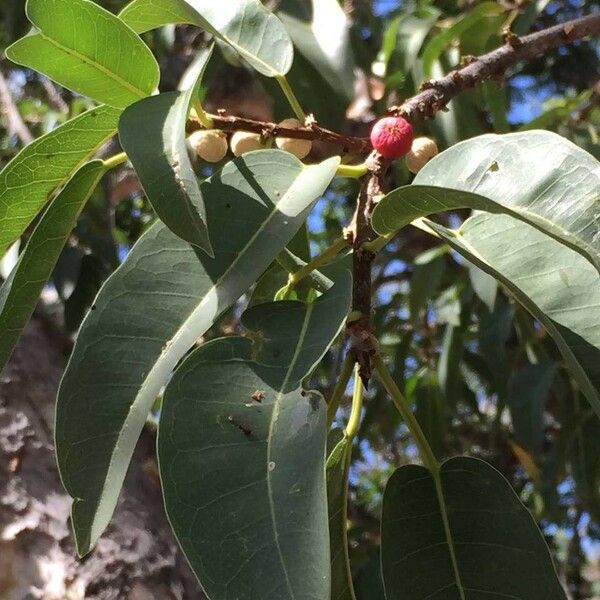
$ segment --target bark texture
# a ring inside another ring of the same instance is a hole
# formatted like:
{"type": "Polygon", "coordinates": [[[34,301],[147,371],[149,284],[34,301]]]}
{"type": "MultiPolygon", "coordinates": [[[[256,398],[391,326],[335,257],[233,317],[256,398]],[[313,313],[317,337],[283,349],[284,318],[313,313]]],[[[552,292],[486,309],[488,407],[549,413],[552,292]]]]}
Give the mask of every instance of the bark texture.
{"type": "Polygon", "coordinates": [[[60,340],[55,331],[48,331],[40,319],[34,318],[25,333],[10,363],[0,376],[0,600],[83,600],[138,600],[205,599],[171,533],[163,508],[154,455],[154,437],[151,432],[145,432],[138,447],[112,524],[93,552],[83,560],[77,560],[69,524],[70,499],[63,490],[55,464],[52,434],[55,395],[65,362],[60,340]]]}

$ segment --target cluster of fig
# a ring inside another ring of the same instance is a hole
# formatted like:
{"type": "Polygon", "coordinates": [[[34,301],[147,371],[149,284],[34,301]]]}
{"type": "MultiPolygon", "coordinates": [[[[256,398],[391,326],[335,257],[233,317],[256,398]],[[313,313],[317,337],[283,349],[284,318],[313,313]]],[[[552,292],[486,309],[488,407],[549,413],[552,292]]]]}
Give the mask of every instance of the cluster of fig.
{"type": "Polygon", "coordinates": [[[371,132],[371,142],[375,150],[385,158],[392,160],[405,157],[408,169],[413,173],[418,173],[432,158],[438,154],[438,148],[434,140],[426,137],[415,138],[412,125],[405,118],[397,116],[398,117],[386,117],[379,120],[374,126],[371,132]]]}
{"type": "MultiPolygon", "coordinates": [[[[416,174],[438,153],[437,145],[432,139],[425,137],[415,138],[412,125],[403,117],[386,117],[379,120],[374,126],[371,132],[371,141],[373,148],[385,158],[393,160],[406,156],[407,169],[416,174]]],[[[227,135],[221,130],[211,129],[197,131],[191,134],[188,140],[194,153],[206,162],[217,163],[224,159],[230,149],[236,157],[252,151],[266,148],[270,143],[269,139],[257,133],[238,131],[233,134],[228,142],[227,135]]],[[[312,140],[280,137],[276,137],[275,142],[278,148],[294,155],[302,161],[312,150],[312,140]]],[[[299,120],[291,118],[278,123],[280,127],[287,129],[297,129],[303,127],[299,120]]]]}
{"type": "MultiPolygon", "coordinates": [[[[189,136],[188,141],[194,153],[206,162],[217,163],[224,159],[230,147],[233,154],[237,157],[252,151],[267,148],[270,141],[260,134],[243,131],[236,131],[228,142],[226,134],[222,130],[212,129],[210,130],[200,130],[193,133],[189,136]]],[[[278,148],[294,155],[299,159],[303,159],[310,153],[312,146],[311,140],[276,137],[275,142],[278,148]]],[[[297,119],[290,118],[279,123],[279,127],[290,129],[297,129],[303,126],[297,119]]]]}

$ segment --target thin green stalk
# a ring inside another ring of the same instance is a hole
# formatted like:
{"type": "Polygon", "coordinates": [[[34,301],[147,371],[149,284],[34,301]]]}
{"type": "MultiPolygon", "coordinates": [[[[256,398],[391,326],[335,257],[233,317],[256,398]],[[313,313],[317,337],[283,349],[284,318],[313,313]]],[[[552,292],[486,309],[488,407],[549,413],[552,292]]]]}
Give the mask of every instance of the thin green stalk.
{"type": "MultiPolygon", "coordinates": [[[[307,264],[307,263],[296,256],[286,248],[278,255],[277,259],[276,259],[280,266],[290,274],[294,273],[307,264]]],[[[324,293],[330,286],[330,281],[317,271],[312,271],[308,277],[311,281],[311,285],[317,290],[324,293]]]]}
{"type": "Polygon", "coordinates": [[[430,446],[416,418],[410,409],[402,393],[399,389],[381,357],[378,355],[373,358],[373,366],[379,378],[390,395],[411,433],[419,450],[422,460],[432,475],[434,483],[441,516],[454,574],[457,586],[461,600],[466,600],[464,589],[461,578],[448,516],[441,477],[441,467],[430,446]]]}
{"type": "Polygon", "coordinates": [[[104,168],[107,170],[117,167],[127,162],[128,158],[127,153],[123,152],[103,160],[104,168]]]}
{"type": "Polygon", "coordinates": [[[289,286],[292,288],[301,281],[310,275],[314,271],[331,262],[348,244],[347,240],[343,238],[339,238],[329,247],[324,252],[317,256],[304,266],[289,275],[289,286]]]}
{"type": "Polygon", "coordinates": [[[276,79],[279,84],[295,114],[298,119],[303,125],[306,121],[307,116],[303,110],[290,85],[285,75],[276,76],[276,79]]]}
{"type": "MultiPolygon", "coordinates": [[[[397,230],[380,236],[370,242],[366,242],[363,246],[365,249],[371,252],[376,253],[380,252],[395,236],[400,230],[397,230]]],[[[435,231],[428,226],[425,219],[419,218],[409,224],[439,239],[441,238],[435,231]]]]}
{"type": "Polygon", "coordinates": [[[355,361],[351,355],[347,355],[345,359],[337,382],[328,405],[327,412],[327,420],[328,428],[330,427],[334,420],[341,401],[344,395],[354,367],[355,361]]]}
{"type": "Polygon", "coordinates": [[[376,355],[373,359],[373,366],[375,371],[389,394],[412,435],[419,450],[423,462],[436,478],[439,473],[439,464],[415,416],[408,405],[402,393],[396,384],[391,374],[387,368],[380,355],[376,355]]]}
{"type": "Polygon", "coordinates": [[[369,242],[365,242],[363,245],[363,248],[373,253],[377,253],[383,249],[395,236],[399,232],[395,231],[381,236],[369,242]]]}
{"type": "Polygon", "coordinates": [[[359,371],[359,366],[356,364],[354,374],[354,386],[351,413],[346,428],[345,435],[351,442],[356,435],[359,429],[363,406],[364,394],[364,386],[359,371]]]}
{"type": "Polygon", "coordinates": [[[362,177],[368,173],[368,168],[365,163],[358,165],[346,165],[342,164],[338,167],[337,171],[337,175],[342,177],[353,178],[357,179],[362,177]]]}
{"type": "Polygon", "coordinates": [[[211,117],[207,114],[198,98],[197,97],[194,103],[194,108],[196,112],[198,120],[203,126],[203,127],[207,129],[211,129],[214,127],[214,123],[211,117]]]}

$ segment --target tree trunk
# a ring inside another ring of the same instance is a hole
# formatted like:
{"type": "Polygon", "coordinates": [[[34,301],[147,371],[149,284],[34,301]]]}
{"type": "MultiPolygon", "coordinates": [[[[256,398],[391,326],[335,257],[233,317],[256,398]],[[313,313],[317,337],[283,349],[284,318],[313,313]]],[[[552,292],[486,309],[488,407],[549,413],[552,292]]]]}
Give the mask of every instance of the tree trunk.
{"type": "Polygon", "coordinates": [[[48,330],[41,319],[35,317],[24,334],[12,360],[0,376],[0,600],[76,600],[83,599],[122,600],[205,599],[172,535],[163,508],[155,458],[153,433],[145,431],[139,443],[113,521],[93,552],[83,560],[77,559],[69,523],[70,499],[63,490],[56,467],[52,434],[55,397],[64,362],[60,336],[48,330]]]}

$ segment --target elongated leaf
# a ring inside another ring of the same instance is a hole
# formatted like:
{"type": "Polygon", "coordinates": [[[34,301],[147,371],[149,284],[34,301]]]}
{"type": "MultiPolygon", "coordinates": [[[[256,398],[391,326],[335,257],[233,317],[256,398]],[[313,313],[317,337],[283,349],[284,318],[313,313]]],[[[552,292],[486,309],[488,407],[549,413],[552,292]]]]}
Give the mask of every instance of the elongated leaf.
{"type": "Polygon", "coordinates": [[[69,89],[115,107],[123,108],[134,102],[151,94],[157,87],[160,75],[158,65],[149,49],[133,31],[111,13],[89,0],[27,0],[27,16],[40,32],[21,39],[6,50],[6,55],[10,60],[40,72],[69,89]]]}
{"type": "Polygon", "coordinates": [[[444,457],[445,441],[445,436],[447,428],[446,417],[446,412],[443,399],[436,374],[432,371],[426,370],[419,377],[414,393],[415,402],[416,408],[415,413],[420,425],[430,444],[435,455],[439,458],[444,457]]]}
{"type": "Polygon", "coordinates": [[[330,436],[330,440],[335,437],[337,442],[329,455],[326,465],[328,510],[329,516],[329,532],[331,559],[331,589],[330,600],[355,600],[348,550],[347,523],[348,481],[352,449],[352,442],[339,430],[334,430],[330,436]]]}
{"type": "Polygon", "coordinates": [[[18,239],[35,217],[43,208],[52,193],[69,179],[73,174],[89,157],[115,133],[120,111],[106,107],[98,107],[75,118],[36,140],[21,151],[0,173],[0,258],[11,243],[18,239]]]}
{"type": "Polygon", "coordinates": [[[504,598],[528,600],[565,600],[566,596],[559,583],[546,545],[533,519],[502,475],[491,466],[477,459],[457,456],[442,465],[438,483],[426,468],[414,465],[399,468],[391,478],[384,494],[382,524],[382,567],[387,600],[441,599],[446,600],[479,600],[485,598],[504,598]]]}
{"type": "Polygon", "coordinates": [[[262,74],[269,77],[285,75],[290,69],[293,59],[293,48],[292,43],[281,21],[264,7],[259,0],[227,0],[227,2],[216,2],[212,0],[134,0],[120,12],[120,18],[139,33],[169,24],[185,23],[201,27],[230,46],[255,69],[262,74]]]}
{"type": "Polygon", "coordinates": [[[584,394],[596,412],[600,415],[600,279],[596,270],[578,254],[535,229],[507,216],[482,214],[473,217],[464,223],[459,232],[454,232],[433,223],[428,223],[451,247],[489,274],[498,279],[533,316],[539,320],[553,338],[584,394]]]}
{"type": "Polygon", "coordinates": [[[83,166],[68,183],[59,195],[53,200],[37,225],[11,274],[0,288],[0,352],[0,372],[10,356],[23,329],[31,317],[43,288],[50,277],[63,247],[75,224],[78,216],[105,171],[102,161],[93,161],[83,166]]]}
{"type": "Polygon", "coordinates": [[[577,485],[577,494],[586,510],[590,512],[595,520],[600,519],[600,421],[596,415],[590,414],[585,418],[581,417],[581,410],[586,408],[583,403],[579,403],[578,409],[574,413],[579,422],[569,448],[569,455],[573,476],[577,485]]]}
{"type": "Polygon", "coordinates": [[[324,460],[326,435],[324,399],[317,392],[303,392],[300,381],[322,357],[342,327],[350,305],[351,275],[346,271],[344,278],[312,304],[280,302],[253,307],[243,318],[252,338],[223,338],[207,344],[188,357],[175,374],[166,391],[161,414],[158,443],[159,464],[167,512],[173,528],[192,567],[208,595],[215,600],[229,598],[243,599],[266,598],[328,598],[330,585],[324,460]]]}
{"type": "Polygon", "coordinates": [[[337,0],[289,0],[282,3],[278,13],[298,50],[317,70],[326,82],[337,92],[349,101],[354,98],[354,60],[350,40],[348,19],[337,0]]]}
{"type": "Polygon", "coordinates": [[[200,187],[189,156],[186,144],[186,122],[210,56],[210,52],[205,55],[205,60],[195,84],[187,91],[164,93],[141,100],[125,110],[119,124],[119,135],[121,143],[136,171],[147,195],[158,216],[176,235],[208,252],[212,252],[206,224],[206,211],[200,187]]]}
{"type": "Polygon", "coordinates": [[[235,159],[202,186],[215,253],[214,259],[191,247],[160,224],[153,226],[138,242],[124,263],[105,284],[83,325],[60,388],[57,407],[56,444],[60,471],[66,489],[74,498],[73,521],[79,553],[85,554],[101,534],[111,517],[130,458],[149,410],[174,367],[193,344],[238,297],[245,292],[292,238],[303,222],[315,200],[321,195],[335,174],[339,159],[330,159],[319,165],[307,167],[291,155],[278,151],[260,151],[235,159]]]}
{"type": "Polygon", "coordinates": [[[499,4],[495,2],[483,2],[472,10],[453,25],[447,29],[433,37],[428,43],[425,48],[422,55],[424,77],[429,78],[432,74],[432,68],[434,64],[455,39],[470,28],[477,24],[480,20],[488,16],[500,14],[504,12],[504,8],[499,4]]]}
{"type": "Polygon", "coordinates": [[[543,417],[545,408],[556,372],[556,365],[552,363],[542,363],[523,367],[512,373],[508,385],[508,392],[507,401],[510,411],[516,441],[527,450],[533,453],[535,457],[539,456],[543,448],[545,426],[543,417]]]}
{"type": "Polygon", "coordinates": [[[378,205],[373,215],[373,227],[381,234],[397,230],[417,218],[438,212],[468,207],[493,213],[505,213],[532,225],[582,254],[600,271],[600,221],[597,215],[600,192],[600,164],[596,159],[567,140],[553,133],[541,131],[503,135],[485,135],[455,145],[431,161],[416,177],[413,185],[397,189],[386,196],[378,205]]]}

